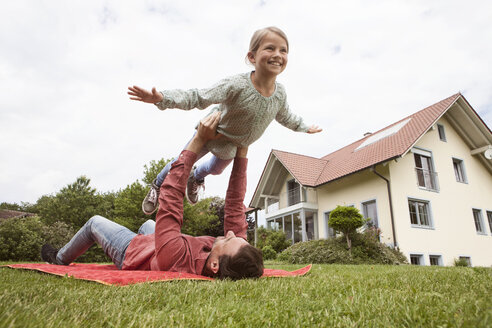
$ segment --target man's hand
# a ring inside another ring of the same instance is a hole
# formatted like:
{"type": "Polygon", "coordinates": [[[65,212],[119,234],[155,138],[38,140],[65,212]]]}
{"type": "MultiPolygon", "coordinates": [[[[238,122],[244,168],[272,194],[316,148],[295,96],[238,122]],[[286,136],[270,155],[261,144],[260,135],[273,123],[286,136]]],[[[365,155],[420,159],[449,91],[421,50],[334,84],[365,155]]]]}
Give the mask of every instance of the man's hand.
{"type": "Polygon", "coordinates": [[[322,131],[322,127],[321,129],[320,127],[316,125],[311,125],[313,126],[310,126],[307,132],[309,134],[313,134],[318,133],[322,131]]]}
{"type": "Polygon", "coordinates": [[[196,134],[197,138],[203,139],[205,142],[210,140],[219,139],[222,135],[217,133],[216,129],[221,118],[221,112],[217,111],[212,114],[206,117],[200,121],[196,134]]]}
{"type": "Polygon", "coordinates": [[[198,127],[197,132],[191,141],[185,149],[195,153],[199,153],[204,146],[207,141],[217,139],[223,136],[217,133],[216,129],[221,118],[221,112],[217,111],[203,119],[200,123],[198,127]]]}
{"type": "Polygon", "coordinates": [[[131,96],[130,99],[144,102],[149,103],[157,103],[163,100],[163,97],[161,93],[157,91],[155,87],[152,88],[152,92],[145,89],[141,88],[137,86],[132,86],[134,87],[128,87],[128,94],[131,96]]]}

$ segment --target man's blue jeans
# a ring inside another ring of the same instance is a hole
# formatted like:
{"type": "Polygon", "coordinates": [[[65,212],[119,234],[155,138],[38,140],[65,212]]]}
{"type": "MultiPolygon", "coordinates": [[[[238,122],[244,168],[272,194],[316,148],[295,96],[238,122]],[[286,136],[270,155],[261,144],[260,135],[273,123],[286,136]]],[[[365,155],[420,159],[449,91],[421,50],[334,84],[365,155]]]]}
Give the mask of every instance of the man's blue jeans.
{"type": "MultiPolygon", "coordinates": [[[[126,249],[136,234],[127,228],[105,218],[97,215],[89,219],[84,225],[65,246],[58,251],[56,259],[58,264],[62,264],[67,265],[83,254],[96,242],[101,246],[106,255],[108,255],[116,266],[121,270],[125,256],[126,249]]],[[[138,234],[150,234],[155,232],[155,222],[152,220],[148,220],[138,230],[138,234]]]]}

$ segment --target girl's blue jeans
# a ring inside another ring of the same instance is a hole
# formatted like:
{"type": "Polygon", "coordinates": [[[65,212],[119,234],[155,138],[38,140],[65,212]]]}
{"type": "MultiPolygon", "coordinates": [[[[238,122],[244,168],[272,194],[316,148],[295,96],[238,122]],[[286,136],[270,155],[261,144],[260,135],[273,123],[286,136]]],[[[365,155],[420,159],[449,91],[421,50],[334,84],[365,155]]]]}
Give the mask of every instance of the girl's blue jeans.
{"type": "MultiPolygon", "coordinates": [[[[89,219],[84,225],[63,248],[58,251],[56,259],[58,264],[62,264],[67,265],[83,254],[96,242],[101,246],[106,255],[110,257],[115,265],[120,269],[122,268],[126,250],[131,241],[136,235],[136,234],[127,228],[105,218],[97,215],[89,219]]],[[[147,220],[138,230],[138,234],[152,234],[155,230],[155,222],[152,220],[147,220]]]]}
{"type": "MultiPolygon", "coordinates": [[[[225,168],[232,162],[232,159],[224,160],[212,155],[212,157],[207,161],[197,166],[195,170],[194,175],[197,180],[201,180],[210,174],[214,175],[218,175],[222,173],[225,168]]],[[[176,157],[166,165],[157,176],[155,183],[159,188],[161,186],[171,167],[172,163],[176,161],[178,157],[176,157]]],[[[205,147],[197,154],[197,161],[208,153],[208,151],[205,147]]],[[[186,148],[191,140],[185,145],[185,149],[186,148]]]]}

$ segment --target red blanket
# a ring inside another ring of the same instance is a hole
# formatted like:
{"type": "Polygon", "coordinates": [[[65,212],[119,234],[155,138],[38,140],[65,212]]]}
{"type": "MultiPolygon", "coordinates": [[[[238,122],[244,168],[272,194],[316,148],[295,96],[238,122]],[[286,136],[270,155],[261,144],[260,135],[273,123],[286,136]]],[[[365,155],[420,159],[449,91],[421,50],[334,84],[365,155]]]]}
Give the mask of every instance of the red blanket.
{"type": "MultiPolygon", "coordinates": [[[[77,263],[73,263],[68,266],[39,263],[28,263],[22,264],[5,265],[8,267],[18,269],[28,269],[35,270],[55,275],[72,277],[78,279],[93,281],[108,285],[117,285],[122,286],[132,284],[147,282],[178,280],[215,280],[212,278],[195,274],[161,271],[140,271],[118,270],[115,265],[87,264],[77,263]]],[[[290,271],[271,269],[264,269],[264,273],[262,277],[277,277],[300,276],[304,275],[310,271],[311,265],[305,267],[294,271],[290,271]]]]}

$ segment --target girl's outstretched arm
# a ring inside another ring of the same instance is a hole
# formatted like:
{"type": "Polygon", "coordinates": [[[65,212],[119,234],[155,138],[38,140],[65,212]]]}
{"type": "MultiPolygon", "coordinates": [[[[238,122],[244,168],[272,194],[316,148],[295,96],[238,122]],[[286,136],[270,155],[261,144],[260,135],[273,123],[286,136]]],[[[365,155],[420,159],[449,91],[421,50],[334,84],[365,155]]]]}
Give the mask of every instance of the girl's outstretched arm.
{"type": "Polygon", "coordinates": [[[145,89],[141,88],[137,86],[132,86],[134,87],[128,87],[128,91],[127,93],[131,96],[130,99],[154,104],[159,102],[163,100],[163,97],[161,93],[157,91],[155,87],[152,88],[152,92],[145,89]]]}

